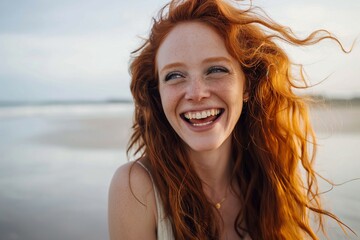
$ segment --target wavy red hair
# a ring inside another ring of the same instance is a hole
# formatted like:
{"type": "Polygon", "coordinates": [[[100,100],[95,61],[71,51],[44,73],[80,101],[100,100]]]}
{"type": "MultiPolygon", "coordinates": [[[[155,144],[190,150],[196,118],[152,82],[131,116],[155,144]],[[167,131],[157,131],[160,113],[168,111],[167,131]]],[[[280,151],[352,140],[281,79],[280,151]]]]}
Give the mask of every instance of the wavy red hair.
{"type": "Polygon", "coordinates": [[[313,239],[318,239],[309,222],[309,212],[313,212],[319,218],[319,227],[323,227],[323,216],[326,215],[339,221],[333,214],[322,209],[320,202],[315,172],[313,168],[316,146],[316,139],[309,120],[306,99],[295,94],[293,89],[307,86],[301,67],[298,80],[292,74],[293,65],[284,51],[276,42],[281,40],[296,46],[311,45],[325,39],[333,40],[345,51],[339,41],[325,30],[317,30],[304,39],[297,38],[289,29],[278,24],[261,14],[253,6],[243,9],[221,0],[187,0],[171,2],[160,10],[158,17],[154,18],[150,36],[140,48],[133,52],[133,57],[130,68],[132,78],[131,89],[135,105],[135,113],[132,136],[129,143],[128,153],[140,154],[149,164],[155,184],[159,192],[167,215],[170,219],[176,239],[219,239],[219,222],[212,205],[204,194],[201,182],[188,160],[184,144],[167,121],[162,108],[158,87],[158,78],[156,66],[156,53],[167,34],[179,23],[187,21],[197,21],[207,24],[218,32],[223,38],[230,54],[240,63],[245,74],[249,100],[244,106],[242,114],[233,132],[232,150],[235,161],[232,176],[240,186],[242,207],[234,226],[240,237],[246,230],[253,239],[301,239],[307,236],[313,239]],[[305,177],[300,174],[301,168],[305,171],[305,177]]]}

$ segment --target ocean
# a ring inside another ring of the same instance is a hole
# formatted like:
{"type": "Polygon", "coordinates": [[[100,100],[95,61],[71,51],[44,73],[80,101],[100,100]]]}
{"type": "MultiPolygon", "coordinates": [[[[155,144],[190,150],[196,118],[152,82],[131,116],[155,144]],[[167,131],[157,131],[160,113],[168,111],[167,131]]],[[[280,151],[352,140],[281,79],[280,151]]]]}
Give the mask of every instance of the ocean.
{"type": "MultiPolygon", "coordinates": [[[[92,240],[108,239],[107,224],[107,199],[109,183],[115,170],[127,161],[126,146],[130,133],[133,108],[130,103],[122,104],[89,104],[73,105],[0,107],[0,240],[46,240],[83,239],[92,240]]],[[[322,195],[324,205],[360,235],[360,180],[356,180],[360,175],[360,104],[349,102],[328,104],[323,107],[313,107],[311,113],[318,136],[318,150],[316,168],[321,175],[339,185],[330,191],[322,195]]],[[[360,239],[353,235],[345,237],[334,222],[328,221],[329,239],[360,239]]],[[[321,180],[319,184],[322,191],[330,190],[331,185],[321,180]]]]}

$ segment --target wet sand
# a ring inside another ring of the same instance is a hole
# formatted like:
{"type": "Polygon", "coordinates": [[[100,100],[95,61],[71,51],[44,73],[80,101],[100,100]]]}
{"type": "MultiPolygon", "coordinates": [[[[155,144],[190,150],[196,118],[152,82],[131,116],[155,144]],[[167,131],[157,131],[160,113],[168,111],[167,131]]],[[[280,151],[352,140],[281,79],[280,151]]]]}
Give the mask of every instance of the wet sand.
{"type": "MultiPolygon", "coordinates": [[[[131,132],[132,113],[131,106],[122,111],[122,106],[116,106],[110,111],[104,111],[102,106],[95,106],[80,114],[67,108],[58,111],[38,110],[29,114],[22,111],[9,117],[0,117],[0,213],[0,239],[6,240],[23,239],[32,240],[85,239],[89,240],[108,239],[107,226],[107,191],[112,175],[116,168],[127,161],[125,149],[131,132]]],[[[319,160],[316,165],[319,172],[337,183],[358,177],[360,173],[360,104],[343,102],[321,106],[311,107],[311,114],[319,140],[319,160]]],[[[336,188],[323,196],[325,206],[336,214],[356,231],[360,234],[360,181],[355,181],[336,188]]],[[[338,227],[334,227],[335,231],[330,235],[330,239],[343,239],[338,232],[338,227]]],[[[320,183],[323,188],[328,189],[328,185],[320,183]]],[[[348,239],[359,239],[352,236],[348,239]]]]}

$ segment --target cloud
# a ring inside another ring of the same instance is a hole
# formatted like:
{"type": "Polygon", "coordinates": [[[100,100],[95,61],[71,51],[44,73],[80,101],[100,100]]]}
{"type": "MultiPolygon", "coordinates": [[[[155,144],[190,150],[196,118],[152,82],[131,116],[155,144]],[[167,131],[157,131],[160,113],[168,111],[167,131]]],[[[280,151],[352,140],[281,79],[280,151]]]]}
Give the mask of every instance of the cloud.
{"type": "MultiPolygon", "coordinates": [[[[102,36],[93,35],[83,36],[45,36],[25,34],[0,35],[0,74],[0,78],[2,83],[1,98],[6,99],[17,97],[22,98],[25,92],[21,89],[26,85],[29,92],[25,94],[29,99],[32,92],[37,99],[41,95],[49,97],[49,92],[55,92],[62,89],[63,95],[67,95],[69,99],[71,94],[75,99],[82,94],[84,99],[87,91],[89,99],[96,95],[106,97],[106,90],[108,93],[108,97],[113,97],[130,96],[128,88],[129,83],[128,64],[128,60],[132,45],[129,36],[125,37],[119,33],[113,32],[102,36]],[[118,94],[113,90],[118,88],[118,94]],[[102,92],[96,93],[96,89],[102,92]],[[107,87],[112,84],[114,87],[107,87]]],[[[61,93],[55,93],[60,100],[61,98],[61,93]]]]}
{"type": "Polygon", "coordinates": [[[79,99],[130,98],[128,68],[130,52],[136,48],[141,41],[136,35],[146,35],[150,25],[152,13],[150,9],[157,7],[161,1],[156,4],[138,2],[132,3],[117,0],[104,2],[79,0],[75,1],[47,1],[37,0],[31,1],[18,0],[0,2],[0,79],[1,83],[0,94],[0,100],[79,99]]]}
{"type": "MultiPolygon", "coordinates": [[[[106,97],[106,92],[113,97],[115,93],[114,89],[121,88],[123,96],[129,96],[128,84],[129,80],[128,67],[130,52],[140,45],[141,40],[136,36],[146,36],[150,27],[151,19],[167,1],[163,0],[140,1],[110,0],[105,2],[98,0],[66,0],[60,1],[28,0],[18,0],[14,1],[0,1],[0,79],[2,83],[0,90],[0,96],[21,97],[24,93],[16,93],[21,85],[33,86],[34,98],[39,95],[48,96],[48,93],[41,93],[42,86],[48,86],[42,91],[55,92],[59,89],[71,88],[68,92],[75,96],[80,92],[85,96],[87,91],[89,98],[96,94],[96,89],[113,84],[114,88],[104,87],[98,95],[106,97]]],[[[348,47],[360,33],[360,29],[355,27],[354,22],[359,22],[360,18],[356,12],[359,7],[359,0],[351,0],[344,2],[331,2],[320,0],[315,1],[305,0],[292,2],[281,0],[271,2],[260,0],[254,4],[262,5],[276,21],[292,27],[300,33],[308,33],[316,28],[324,26],[338,34],[348,47]]],[[[360,76],[360,67],[355,63],[360,61],[358,56],[352,56],[352,62],[346,62],[346,72],[342,76],[351,76],[349,91],[360,89],[354,79],[360,76]]],[[[324,57],[320,53],[314,58],[303,58],[307,65],[324,57]]],[[[335,58],[332,64],[337,64],[337,68],[344,64],[335,58]]],[[[324,72],[324,67],[320,65],[315,72],[324,72]]],[[[301,60],[301,52],[295,58],[301,60]]],[[[31,92],[27,92],[28,97],[31,98],[31,92]]],[[[339,51],[333,46],[334,51],[339,51]]],[[[339,70],[342,74],[345,70],[339,70]]]]}
{"type": "Polygon", "coordinates": [[[13,74],[22,77],[26,77],[56,81],[63,80],[61,81],[88,79],[96,79],[100,77],[123,74],[121,75],[125,76],[124,69],[122,65],[126,64],[124,60],[128,46],[121,42],[120,36],[116,34],[111,34],[107,36],[57,36],[21,35],[18,34],[14,35],[0,35],[0,41],[1,45],[0,52],[2,58],[0,67],[0,71],[4,74],[13,74]]]}

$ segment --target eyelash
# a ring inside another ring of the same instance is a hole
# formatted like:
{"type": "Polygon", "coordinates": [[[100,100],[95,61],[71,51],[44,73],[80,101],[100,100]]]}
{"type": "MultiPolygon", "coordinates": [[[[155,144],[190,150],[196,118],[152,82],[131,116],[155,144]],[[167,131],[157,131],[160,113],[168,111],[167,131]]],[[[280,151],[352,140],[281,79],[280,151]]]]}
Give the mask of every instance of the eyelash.
{"type": "Polygon", "coordinates": [[[229,71],[227,68],[219,66],[212,66],[214,67],[210,67],[207,72],[207,74],[216,73],[220,73],[218,72],[224,73],[228,73],[229,71]]]}
{"type": "Polygon", "coordinates": [[[179,72],[172,72],[168,74],[165,76],[165,81],[168,81],[175,78],[184,77],[183,74],[182,74],[179,72]]]}

